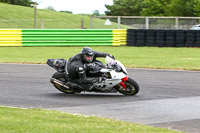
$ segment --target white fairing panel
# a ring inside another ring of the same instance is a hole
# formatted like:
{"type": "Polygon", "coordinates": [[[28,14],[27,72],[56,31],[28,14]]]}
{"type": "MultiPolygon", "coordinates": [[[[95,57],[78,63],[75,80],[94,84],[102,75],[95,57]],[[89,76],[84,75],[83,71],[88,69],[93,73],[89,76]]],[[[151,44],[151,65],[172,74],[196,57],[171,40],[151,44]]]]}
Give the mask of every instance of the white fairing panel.
{"type": "Polygon", "coordinates": [[[116,63],[121,66],[121,67],[126,74],[127,74],[127,71],[125,67],[120,61],[116,60],[114,60],[108,56],[106,56],[105,61],[105,63],[109,65],[110,66],[111,66],[116,63]]]}
{"type": "Polygon", "coordinates": [[[114,61],[117,62],[118,65],[120,65],[124,72],[127,74],[127,71],[125,67],[120,61],[116,60],[114,61]]]}
{"type": "Polygon", "coordinates": [[[110,73],[111,78],[109,78],[100,83],[94,83],[94,87],[97,88],[104,90],[111,88],[115,86],[121,82],[122,81],[121,79],[125,78],[127,75],[127,71],[123,64],[119,61],[118,60],[114,60],[111,58],[107,56],[106,57],[105,61],[107,66],[108,66],[108,69],[104,68],[103,67],[100,71],[103,73],[110,73]],[[112,65],[114,65],[117,64],[122,68],[124,72],[118,72],[114,69],[112,69],[112,65]]]}
{"type": "Polygon", "coordinates": [[[116,85],[120,83],[122,81],[121,79],[125,77],[127,77],[125,76],[127,75],[122,72],[116,72],[115,70],[109,69],[101,69],[101,72],[109,72],[111,76],[111,79],[107,79],[104,81],[100,83],[95,83],[94,86],[95,88],[99,88],[106,89],[111,88],[116,85]]]}
{"type": "Polygon", "coordinates": [[[106,80],[100,83],[95,83],[94,86],[96,88],[107,89],[111,88],[116,85],[120,83],[122,81],[120,80],[106,79],[106,80]]]}

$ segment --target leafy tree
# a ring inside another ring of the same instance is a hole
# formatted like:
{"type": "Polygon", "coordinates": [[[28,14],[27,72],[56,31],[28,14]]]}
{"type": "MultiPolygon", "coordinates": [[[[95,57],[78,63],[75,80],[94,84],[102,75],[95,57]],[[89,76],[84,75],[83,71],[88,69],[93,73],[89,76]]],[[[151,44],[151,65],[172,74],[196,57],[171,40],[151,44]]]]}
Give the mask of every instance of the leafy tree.
{"type": "Polygon", "coordinates": [[[194,4],[193,7],[194,5],[193,11],[194,9],[193,15],[196,16],[200,17],[200,0],[194,0],[194,4]]]}
{"type": "Polygon", "coordinates": [[[0,0],[0,2],[11,4],[16,5],[29,6],[31,6],[31,4],[35,3],[30,0],[0,0]]]}
{"type": "Polygon", "coordinates": [[[200,16],[200,0],[113,0],[114,5],[105,5],[105,7],[109,10],[105,12],[107,14],[105,15],[122,16],[200,16]]]}
{"type": "Polygon", "coordinates": [[[96,16],[100,16],[99,10],[94,10],[92,15],[96,16]]]}
{"type": "Polygon", "coordinates": [[[48,10],[52,10],[55,11],[55,10],[52,6],[48,6],[47,8],[48,10]]]}
{"type": "Polygon", "coordinates": [[[166,7],[168,8],[165,8],[166,14],[169,16],[194,16],[193,11],[194,13],[194,0],[172,0],[170,4],[166,7]]]}
{"type": "Polygon", "coordinates": [[[108,10],[109,11],[105,11],[106,15],[111,16],[136,16],[140,15],[140,13],[143,7],[143,0],[113,0],[113,3],[115,4],[111,5],[105,5],[105,6],[108,10]]]}
{"type": "Polygon", "coordinates": [[[140,15],[145,16],[167,16],[166,12],[165,11],[165,10],[168,6],[170,2],[170,0],[145,0],[143,1],[144,7],[140,13],[140,15]]]}

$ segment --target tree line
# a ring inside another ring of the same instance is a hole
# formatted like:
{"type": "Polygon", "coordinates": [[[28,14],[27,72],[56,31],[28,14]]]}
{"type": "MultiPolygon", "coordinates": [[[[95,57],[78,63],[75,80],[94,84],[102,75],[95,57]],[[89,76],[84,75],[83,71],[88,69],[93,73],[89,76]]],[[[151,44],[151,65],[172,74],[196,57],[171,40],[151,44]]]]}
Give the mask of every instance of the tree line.
{"type": "Polygon", "coordinates": [[[32,0],[0,0],[0,2],[4,3],[13,4],[11,5],[16,5],[29,6],[30,8],[31,4],[32,4],[36,3],[31,1],[32,0]]]}
{"type": "MultiPolygon", "coordinates": [[[[107,8],[107,12],[106,10],[105,13],[107,16],[200,16],[200,0],[113,0],[113,5],[105,5],[105,7],[107,8]]],[[[0,0],[0,2],[16,5],[29,6],[30,8],[30,5],[36,2],[32,2],[32,0],[0,0]]]]}
{"type": "Polygon", "coordinates": [[[106,15],[109,16],[200,16],[200,0],[113,0],[113,5],[105,5],[108,11],[105,11],[106,15]]]}

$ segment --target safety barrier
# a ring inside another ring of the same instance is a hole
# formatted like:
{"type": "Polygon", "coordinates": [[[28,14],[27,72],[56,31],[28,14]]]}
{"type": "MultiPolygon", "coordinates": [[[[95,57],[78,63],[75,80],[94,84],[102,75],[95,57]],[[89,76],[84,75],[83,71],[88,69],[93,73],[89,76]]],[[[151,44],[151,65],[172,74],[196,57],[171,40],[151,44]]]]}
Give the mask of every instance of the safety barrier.
{"type": "Polygon", "coordinates": [[[74,30],[68,29],[63,30],[61,29],[55,29],[57,30],[51,29],[38,30],[32,29],[25,29],[23,30],[0,30],[0,46],[115,46],[126,45],[126,40],[127,30],[120,29],[118,30],[110,30],[104,29],[106,30],[97,29],[99,30],[79,29],[72,29],[74,30]]]}
{"type": "Polygon", "coordinates": [[[39,30],[32,29],[18,30],[12,29],[14,30],[5,30],[1,29],[0,32],[0,46],[119,46],[123,45],[132,46],[147,46],[170,47],[200,47],[200,30],[156,30],[148,29],[150,30],[144,29],[116,29],[112,30],[102,29],[72,29],[74,30],[69,29],[61,30],[63,29],[55,30],[51,29],[39,30]]]}
{"type": "Polygon", "coordinates": [[[0,30],[0,46],[21,46],[22,39],[21,35],[22,37],[22,33],[21,30],[0,30]]]}
{"type": "Polygon", "coordinates": [[[135,29],[128,29],[127,32],[127,46],[150,46],[167,47],[200,47],[200,30],[157,30],[135,29]]]}

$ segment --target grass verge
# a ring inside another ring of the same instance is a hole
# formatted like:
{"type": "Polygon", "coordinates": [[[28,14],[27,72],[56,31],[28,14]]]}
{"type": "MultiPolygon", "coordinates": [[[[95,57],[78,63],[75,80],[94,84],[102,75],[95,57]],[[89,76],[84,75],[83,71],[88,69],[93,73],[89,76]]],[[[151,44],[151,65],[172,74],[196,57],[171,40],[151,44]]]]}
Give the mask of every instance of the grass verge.
{"type": "Polygon", "coordinates": [[[95,133],[134,133],[177,133],[177,131],[170,130],[162,128],[156,128],[144,125],[136,124],[120,121],[103,118],[95,117],[94,116],[84,117],[86,116],[68,114],[63,112],[43,110],[39,109],[22,109],[16,108],[0,107],[0,129],[1,133],[36,133],[95,133]]]}
{"type": "MultiPolygon", "coordinates": [[[[147,47],[91,47],[93,50],[103,52],[109,53],[113,54],[116,58],[116,59],[121,61],[126,67],[133,68],[147,68],[164,69],[168,69],[191,70],[200,70],[200,49],[198,48],[167,48],[147,47]]],[[[48,58],[63,58],[67,59],[79,52],[81,51],[82,47],[0,47],[0,62],[3,63],[29,63],[44,64],[48,58]]],[[[105,59],[99,59],[102,61],[105,59]]]]}

